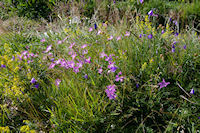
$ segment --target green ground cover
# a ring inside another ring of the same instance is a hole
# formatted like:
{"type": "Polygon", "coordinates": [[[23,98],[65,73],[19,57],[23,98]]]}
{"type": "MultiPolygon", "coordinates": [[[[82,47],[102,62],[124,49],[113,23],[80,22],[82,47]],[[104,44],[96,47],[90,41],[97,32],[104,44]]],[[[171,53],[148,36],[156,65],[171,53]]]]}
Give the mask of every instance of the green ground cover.
{"type": "MultiPolygon", "coordinates": [[[[60,17],[60,21],[49,22],[41,22],[19,17],[15,17],[15,21],[7,20],[9,31],[0,35],[0,126],[0,132],[25,132],[29,133],[40,132],[114,132],[145,132],[149,133],[158,132],[181,132],[198,133],[200,128],[200,54],[200,37],[194,29],[184,29],[180,30],[179,24],[176,23],[175,19],[167,17],[163,25],[158,25],[157,14],[151,9],[146,15],[134,14],[125,18],[121,18],[119,23],[96,21],[81,20],[81,23],[71,23],[70,18],[60,17]]],[[[139,5],[146,5],[145,1],[139,5]]]]}

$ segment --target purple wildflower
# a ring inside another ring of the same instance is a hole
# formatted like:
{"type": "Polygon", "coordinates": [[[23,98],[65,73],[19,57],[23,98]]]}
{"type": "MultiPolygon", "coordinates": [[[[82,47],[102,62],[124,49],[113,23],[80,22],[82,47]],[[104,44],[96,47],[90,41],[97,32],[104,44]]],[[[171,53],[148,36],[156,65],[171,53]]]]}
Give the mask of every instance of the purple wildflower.
{"type": "Polygon", "coordinates": [[[65,67],[67,64],[65,60],[63,59],[60,64],[60,67],[65,67]]]}
{"type": "Polygon", "coordinates": [[[139,88],[139,84],[136,84],[136,88],[139,88]]]}
{"type": "Polygon", "coordinates": [[[81,62],[76,63],[76,65],[79,69],[80,68],[83,66],[83,62],[79,61],[81,62]]]}
{"type": "Polygon", "coordinates": [[[173,22],[177,27],[178,23],[175,19],[173,22]]]}
{"type": "Polygon", "coordinates": [[[74,67],[73,70],[76,74],[77,73],[79,72],[79,67],[74,67]]]}
{"type": "Polygon", "coordinates": [[[55,82],[55,84],[58,88],[61,82],[61,80],[60,79],[56,79],[55,82]]]}
{"type": "Polygon", "coordinates": [[[87,48],[86,50],[83,50],[82,53],[84,55],[88,53],[88,52],[87,48]]]}
{"type": "Polygon", "coordinates": [[[89,32],[92,32],[93,30],[93,28],[91,26],[89,29],[89,32]]]}
{"type": "Polygon", "coordinates": [[[87,44],[85,44],[80,47],[83,49],[87,47],[87,44]]]}
{"type": "Polygon", "coordinates": [[[106,56],[108,55],[103,52],[100,53],[100,58],[101,58],[108,57],[106,56]]]}
{"type": "Polygon", "coordinates": [[[91,63],[90,59],[91,61],[91,57],[87,58],[89,59],[85,59],[85,63],[91,63]]]}
{"type": "Polygon", "coordinates": [[[166,32],[163,30],[162,29],[161,34],[164,34],[166,32]]]}
{"type": "Polygon", "coordinates": [[[71,56],[73,60],[74,60],[77,55],[76,53],[73,53],[71,56]]]}
{"type": "Polygon", "coordinates": [[[32,60],[28,60],[27,63],[29,64],[34,61],[32,60]]]}
{"type": "Polygon", "coordinates": [[[7,66],[2,64],[1,67],[3,68],[7,68],[5,67],[7,66]]]}
{"type": "Polygon", "coordinates": [[[139,38],[142,38],[142,34],[141,35],[140,33],[139,38]]]}
{"type": "Polygon", "coordinates": [[[98,73],[101,74],[102,74],[103,70],[101,66],[98,70],[98,73]]]}
{"type": "Polygon", "coordinates": [[[85,79],[88,79],[88,75],[86,73],[84,76],[85,79]]]}
{"type": "Polygon", "coordinates": [[[24,56],[28,53],[28,51],[24,51],[20,54],[24,56]]]}
{"type": "Polygon", "coordinates": [[[114,67],[115,62],[110,62],[108,66],[109,70],[110,69],[113,67],[114,67]]]}
{"type": "Polygon", "coordinates": [[[153,37],[151,33],[149,36],[148,34],[148,38],[151,39],[153,39],[151,38],[153,37]]]}
{"type": "Polygon", "coordinates": [[[70,68],[74,68],[75,64],[74,61],[68,61],[67,64],[70,68]]]}
{"type": "Polygon", "coordinates": [[[97,35],[100,35],[101,34],[101,30],[98,30],[97,35]]]}
{"type": "Polygon", "coordinates": [[[123,36],[128,36],[126,37],[130,36],[130,32],[126,31],[126,34],[123,36]]]}
{"type": "Polygon", "coordinates": [[[172,45],[172,51],[174,54],[175,50],[175,45],[173,44],[177,43],[175,41],[172,45]]]}
{"type": "MultiPolygon", "coordinates": [[[[20,90],[23,95],[24,95],[24,92],[20,90]]],[[[19,99],[18,98],[18,100],[19,100],[19,99]]]]}
{"type": "Polygon", "coordinates": [[[39,41],[41,42],[45,42],[45,38],[44,38],[39,41]]]}
{"type": "Polygon", "coordinates": [[[175,46],[176,45],[172,44],[172,48],[175,48],[175,46]]]}
{"type": "Polygon", "coordinates": [[[140,0],[141,5],[144,1],[145,0],[140,0]]]}
{"type": "Polygon", "coordinates": [[[178,36],[180,34],[176,32],[175,35],[176,36],[178,36]]]}
{"type": "Polygon", "coordinates": [[[15,60],[15,56],[12,56],[12,60],[14,61],[15,60]]]}
{"type": "Polygon", "coordinates": [[[75,51],[71,50],[68,52],[68,55],[72,55],[74,52],[75,51]]]}
{"type": "Polygon", "coordinates": [[[33,84],[37,82],[36,81],[35,78],[32,78],[30,82],[33,84]]]}
{"type": "Polygon", "coordinates": [[[111,55],[107,56],[108,57],[104,60],[107,61],[112,61],[113,60],[112,57],[114,55],[111,55]]]}
{"type": "Polygon", "coordinates": [[[118,68],[114,65],[115,63],[116,62],[111,62],[109,66],[108,64],[108,68],[109,68],[111,72],[115,72],[117,69],[118,68]]]}
{"type": "Polygon", "coordinates": [[[100,58],[102,58],[107,57],[107,53],[106,55],[103,51],[101,54],[100,52],[100,58]]]}
{"type": "Polygon", "coordinates": [[[110,69],[111,72],[115,72],[117,69],[117,67],[115,66],[110,69]]]}
{"type": "Polygon", "coordinates": [[[160,87],[160,89],[164,87],[165,87],[171,83],[169,82],[165,82],[164,78],[163,81],[159,83],[160,87]]]}
{"type": "Polygon", "coordinates": [[[53,56],[53,53],[49,52],[51,53],[48,53],[48,56],[53,56]]]}
{"type": "Polygon", "coordinates": [[[117,41],[121,40],[121,36],[119,36],[117,37],[116,38],[117,41]]]}
{"type": "Polygon", "coordinates": [[[157,17],[159,16],[156,14],[151,15],[157,17]]]}
{"type": "Polygon", "coordinates": [[[105,90],[105,91],[107,95],[107,98],[108,96],[110,100],[114,99],[118,96],[114,93],[116,92],[115,85],[110,85],[106,87],[108,88],[105,90]]]}
{"type": "Polygon", "coordinates": [[[115,81],[116,81],[119,82],[117,81],[123,82],[124,78],[123,76],[116,75],[116,77],[115,81]]]}
{"type": "Polygon", "coordinates": [[[96,30],[97,28],[97,24],[95,22],[94,27],[96,30]]]}
{"type": "Polygon", "coordinates": [[[57,44],[61,44],[62,42],[63,41],[59,40],[58,39],[57,44]]]}
{"type": "Polygon", "coordinates": [[[186,45],[184,45],[183,48],[186,49],[186,45]]]}
{"type": "Polygon", "coordinates": [[[26,54],[25,56],[24,54],[24,60],[28,59],[27,58],[26,54]]]}
{"type": "Polygon", "coordinates": [[[150,10],[148,13],[149,16],[152,16],[153,14],[153,10],[150,10]]]}
{"type": "Polygon", "coordinates": [[[194,89],[191,89],[190,94],[194,94],[194,89]]]}
{"type": "MultiPolygon", "coordinates": [[[[177,41],[173,41],[172,45],[173,44],[174,45],[178,42],[177,41]]],[[[174,47],[174,48],[175,48],[176,47],[174,47]]]]}
{"type": "Polygon", "coordinates": [[[22,55],[18,55],[18,59],[22,61],[22,55]]]}
{"type": "Polygon", "coordinates": [[[108,39],[108,40],[112,40],[113,38],[112,34],[108,39]]]}
{"type": "Polygon", "coordinates": [[[61,63],[61,59],[57,59],[59,60],[55,61],[56,66],[57,65],[61,63]]]}
{"type": "Polygon", "coordinates": [[[69,48],[71,49],[75,44],[75,42],[74,42],[70,44],[69,48]]]}
{"type": "Polygon", "coordinates": [[[54,68],[56,64],[55,63],[51,63],[49,67],[49,69],[50,69],[54,68]]]}
{"type": "Polygon", "coordinates": [[[53,62],[55,59],[56,58],[53,58],[49,60],[53,62]]]}
{"type": "Polygon", "coordinates": [[[121,70],[118,74],[118,75],[122,75],[122,74],[121,70]]]}
{"type": "Polygon", "coordinates": [[[37,85],[34,85],[34,88],[38,89],[39,88],[39,84],[35,84],[37,85]]]}
{"type": "Polygon", "coordinates": [[[43,52],[45,53],[49,52],[51,49],[52,45],[48,45],[50,46],[47,46],[47,49],[43,52]]]}
{"type": "Polygon", "coordinates": [[[121,70],[116,76],[115,82],[116,81],[118,81],[123,82],[124,78],[124,76],[118,76],[123,74],[122,73],[121,70]]]}

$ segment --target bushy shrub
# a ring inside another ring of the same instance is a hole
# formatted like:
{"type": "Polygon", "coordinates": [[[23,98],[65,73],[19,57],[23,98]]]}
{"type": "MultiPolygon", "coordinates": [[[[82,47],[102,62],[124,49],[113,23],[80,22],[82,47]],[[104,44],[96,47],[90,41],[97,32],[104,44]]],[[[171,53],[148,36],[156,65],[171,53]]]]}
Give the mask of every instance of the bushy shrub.
{"type": "Polygon", "coordinates": [[[4,6],[7,10],[13,13],[16,13],[17,15],[27,17],[33,19],[43,18],[48,19],[49,16],[52,12],[53,7],[55,3],[55,0],[29,0],[25,1],[23,0],[15,0],[5,1],[3,0],[4,6]]]}

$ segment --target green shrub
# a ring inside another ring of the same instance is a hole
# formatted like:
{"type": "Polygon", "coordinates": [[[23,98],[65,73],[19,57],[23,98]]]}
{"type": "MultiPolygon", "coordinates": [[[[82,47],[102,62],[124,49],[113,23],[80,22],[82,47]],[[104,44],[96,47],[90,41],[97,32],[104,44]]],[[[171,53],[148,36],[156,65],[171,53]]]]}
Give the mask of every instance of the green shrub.
{"type": "Polygon", "coordinates": [[[9,1],[3,1],[4,4],[6,9],[12,13],[16,13],[19,16],[25,16],[32,19],[37,19],[43,17],[41,18],[50,19],[48,18],[52,11],[53,7],[55,3],[55,0],[30,0],[26,1],[22,0],[11,0],[9,1]]]}

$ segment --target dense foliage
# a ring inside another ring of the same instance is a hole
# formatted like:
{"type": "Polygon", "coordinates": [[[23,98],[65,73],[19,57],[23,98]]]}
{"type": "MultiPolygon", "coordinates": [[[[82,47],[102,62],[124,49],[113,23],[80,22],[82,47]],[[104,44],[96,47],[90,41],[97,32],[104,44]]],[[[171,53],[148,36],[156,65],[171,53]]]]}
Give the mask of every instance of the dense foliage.
{"type": "MultiPolygon", "coordinates": [[[[161,11],[168,8],[159,6],[161,2],[153,3],[161,9],[155,10],[147,3],[154,2],[150,1],[131,1],[118,1],[110,3],[111,7],[106,17],[112,18],[110,22],[105,22],[97,21],[97,17],[102,18],[100,11],[95,13],[89,12],[88,15],[92,13],[95,18],[90,20],[72,21],[73,18],[66,18],[59,16],[60,21],[44,24],[40,22],[23,18],[14,17],[16,21],[7,26],[10,31],[0,35],[0,132],[26,132],[30,133],[41,132],[120,132],[146,132],[150,133],[157,132],[181,132],[198,133],[200,128],[200,92],[199,88],[200,84],[200,36],[192,29],[188,30],[182,29],[180,33],[180,26],[177,19],[169,16],[163,16],[165,20],[164,25],[158,24],[161,11]],[[117,8],[122,12],[127,5],[126,18],[123,14],[119,14],[119,18],[113,15],[117,8]],[[136,4],[138,11],[132,13],[133,4],[136,4]],[[145,6],[151,7],[145,10],[145,6]],[[149,15],[142,15],[142,12],[149,15]],[[114,25],[112,20],[116,21],[114,25]]],[[[172,1],[178,3],[186,3],[179,1],[172,1]]],[[[89,9],[96,3],[91,3],[89,9]]],[[[189,6],[183,10],[190,10],[189,6]]],[[[192,5],[198,9],[198,6],[192,5]]]]}
{"type": "Polygon", "coordinates": [[[125,14],[126,16],[127,9],[136,14],[139,13],[145,14],[152,10],[158,15],[157,20],[158,24],[163,24],[170,18],[176,19],[182,28],[184,28],[188,25],[193,26],[196,28],[200,28],[198,24],[200,18],[199,14],[200,2],[197,0],[145,0],[145,2],[141,3],[137,0],[98,0],[100,1],[92,0],[85,0],[87,1],[79,0],[26,0],[28,1],[20,0],[1,0],[1,13],[4,20],[10,15],[25,16],[32,19],[37,19],[44,18],[51,22],[53,19],[57,18],[61,15],[68,16],[72,11],[74,7],[78,8],[80,17],[85,17],[92,18],[95,13],[99,12],[98,16],[100,20],[104,21],[108,21],[113,14],[116,10],[121,13],[118,15],[122,18],[125,14]]]}

